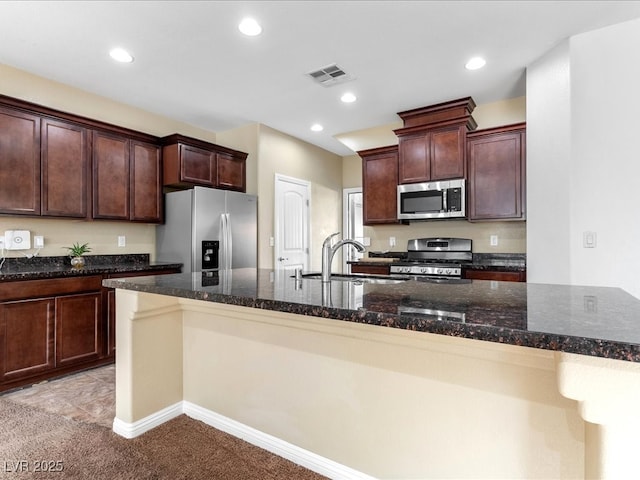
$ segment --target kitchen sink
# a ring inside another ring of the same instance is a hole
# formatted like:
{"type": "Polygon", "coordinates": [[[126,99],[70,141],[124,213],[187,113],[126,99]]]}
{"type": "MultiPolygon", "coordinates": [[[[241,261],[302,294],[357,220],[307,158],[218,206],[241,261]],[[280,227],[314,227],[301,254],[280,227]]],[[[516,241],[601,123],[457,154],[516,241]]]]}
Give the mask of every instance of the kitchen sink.
{"type": "MultiPolygon", "coordinates": [[[[331,281],[350,281],[356,283],[395,284],[403,283],[411,278],[408,276],[394,276],[394,277],[379,275],[355,274],[331,274],[331,281]]],[[[301,275],[302,279],[321,280],[321,273],[307,273],[301,275]]]]}

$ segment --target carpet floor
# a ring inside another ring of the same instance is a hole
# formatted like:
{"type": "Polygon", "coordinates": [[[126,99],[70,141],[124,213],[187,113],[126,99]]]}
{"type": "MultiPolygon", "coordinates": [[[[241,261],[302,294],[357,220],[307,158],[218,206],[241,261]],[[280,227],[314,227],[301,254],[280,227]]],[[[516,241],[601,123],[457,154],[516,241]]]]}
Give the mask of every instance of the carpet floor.
{"type": "MultiPolygon", "coordinates": [[[[40,478],[50,480],[83,479],[136,480],[158,479],[185,480],[213,479],[234,480],[269,480],[276,479],[321,480],[325,477],[183,414],[133,439],[126,439],[114,433],[102,420],[102,415],[84,418],[71,410],[72,416],[51,411],[55,396],[47,397],[46,402],[40,407],[28,403],[38,390],[26,391],[20,394],[0,395],[0,479],[40,478]]],[[[88,411],[87,405],[81,404],[83,411],[88,411]]]]}

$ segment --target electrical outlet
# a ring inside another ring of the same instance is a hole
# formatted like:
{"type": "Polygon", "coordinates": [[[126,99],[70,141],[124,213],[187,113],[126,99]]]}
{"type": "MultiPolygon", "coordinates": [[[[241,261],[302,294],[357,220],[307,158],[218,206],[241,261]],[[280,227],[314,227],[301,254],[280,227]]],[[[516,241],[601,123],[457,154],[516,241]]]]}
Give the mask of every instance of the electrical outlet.
{"type": "Polygon", "coordinates": [[[389,246],[392,247],[396,246],[396,237],[391,236],[390,238],[389,236],[389,246]]]}
{"type": "Polygon", "coordinates": [[[40,235],[36,235],[35,237],[34,235],[34,248],[43,248],[44,246],[44,237],[40,235]]]}
{"type": "Polygon", "coordinates": [[[498,246],[498,236],[496,235],[491,235],[490,238],[490,245],[493,246],[498,246]]]}
{"type": "Polygon", "coordinates": [[[118,236],[118,247],[125,247],[126,245],[126,237],[124,236],[118,236]]]}

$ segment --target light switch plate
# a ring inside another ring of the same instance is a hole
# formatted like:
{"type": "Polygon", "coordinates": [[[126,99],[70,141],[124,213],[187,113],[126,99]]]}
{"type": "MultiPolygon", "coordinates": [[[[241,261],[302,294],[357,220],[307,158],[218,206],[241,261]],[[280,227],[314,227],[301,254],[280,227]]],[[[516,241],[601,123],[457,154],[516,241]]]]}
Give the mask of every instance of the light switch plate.
{"type": "Polygon", "coordinates": [[[126,237],[124,236],[118,236],[118,247],[125,247],[126,245],[126,237]]]}
{"type": "Polygon", "coordinates": [[[596,232],[590,231],[585,231],[583,234],[583,248],[596,248],[597,244],[597,236],[596,232]]]}
{"type": "Polygon", "coordinates": [[[44,246],[44,237],[40,235],[36,235],[35,237],[34,235],[34,248],[43,248],[44,246]]]}

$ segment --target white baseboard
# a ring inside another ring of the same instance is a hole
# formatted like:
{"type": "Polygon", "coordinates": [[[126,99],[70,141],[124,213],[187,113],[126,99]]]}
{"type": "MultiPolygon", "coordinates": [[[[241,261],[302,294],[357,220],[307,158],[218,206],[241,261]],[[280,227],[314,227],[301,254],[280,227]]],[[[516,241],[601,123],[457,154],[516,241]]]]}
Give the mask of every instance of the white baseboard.
{"type": "Polygon", "coordinates": [[[187,401],[182,401],[133,423],[127,423],[115,417],[112,431],[128,439],[134,438],[153,428],[182,414],[186,415],[250,443],[301,466],[332,479],[347,480],[375,480],[375,478],[304,449],[219,414],[206,409],[187,401]]]}
{"type": "Polygon", "coordinates": [[[184,413],[183,410],[183,402],[179,402],[175,404],[148,416],[142,419],[132,423],[124,422],[115,416],[113,423],[113,431],[117,434],[128,439],[132,439],[184,413]]]}
{"type": "Polygon", "coordinates": [[[338,463],[258,430],[184,400],[182,409],[186,415],[232,435],[308,469],[332,479],[347,480],[375,480],[373,477],[338,463]]]}

